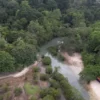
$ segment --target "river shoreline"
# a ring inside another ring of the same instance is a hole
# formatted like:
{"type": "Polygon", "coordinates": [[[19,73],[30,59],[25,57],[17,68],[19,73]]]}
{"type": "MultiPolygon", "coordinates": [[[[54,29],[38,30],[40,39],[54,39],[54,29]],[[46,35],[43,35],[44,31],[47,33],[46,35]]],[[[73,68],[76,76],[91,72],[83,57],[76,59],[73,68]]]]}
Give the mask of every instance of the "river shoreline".
{"type": "MultiPolygon", "coordinates": [[[[62,55],[65,59],[65,63],[68,64],[69,64],[69,66],[75,74],[77,74],[80,78],[79,74],[84,68],[84,67],[81,55],[79,53],[75,53],[71,56],[67,54],[69,53],[65,52],[60,54],[62,54],[62,55]]],[[[83,85],[86,89],[88,92],[90,96],[90,100],[100,100],[100,94],[99,96],[100,92],[100,83],[96,81],[92,81],[89,85],[87,84],[83,84],[83,85]]]]}

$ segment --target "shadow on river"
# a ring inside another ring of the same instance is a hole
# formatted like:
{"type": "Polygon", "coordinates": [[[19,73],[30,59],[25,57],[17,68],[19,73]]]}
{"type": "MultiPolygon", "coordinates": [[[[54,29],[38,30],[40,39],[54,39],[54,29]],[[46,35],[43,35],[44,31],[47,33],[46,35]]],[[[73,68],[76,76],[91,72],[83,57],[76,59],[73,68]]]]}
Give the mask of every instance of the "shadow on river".
{"type": "Polygon", "coordinates": [[[58,45],[58,41],[63,41],[64,38],[58,38],[54,39],[42,47],[41,46],[40,54],[42,55],[49,56],[51,58],[53,70],[55,67],[59,67],[60,66],[59,72],[64,75],[65,78],[67,78],[71,86],[75,87],[81,94],[84,99],[86,100],[90,100],[90,98],[88,92],[79,82],[79,75],[78,75],[74,73],[73,72],[71,68],[66,64],[64,64],[60,62],[50,54],[47,52],[47,48],[51,46],[55,46],[58,45]]]}

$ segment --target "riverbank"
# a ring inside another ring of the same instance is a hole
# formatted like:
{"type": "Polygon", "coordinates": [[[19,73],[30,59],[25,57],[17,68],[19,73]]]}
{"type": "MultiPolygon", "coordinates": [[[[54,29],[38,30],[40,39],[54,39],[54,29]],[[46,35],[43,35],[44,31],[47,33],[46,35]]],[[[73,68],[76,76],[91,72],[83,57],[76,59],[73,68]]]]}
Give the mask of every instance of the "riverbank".
{"type": "Polygon", "coordinates": [[[62,53],[62,54],[65,59],[65,63],[67,63],[75,74],[78,75],[79,75],[79,73],[83,70],[84,66],[83,64],[81,55],[79,53],[75,53],[71,56],[66,52],[62,53]]]}
{"type": "MultiPolygon", "coordinates": [[[[83,69],[84,67],[81,55],[79,53],[75,53],[71,56],[66,52],[62,53],[62,55],[63,55],[65,59],[65,63],[69,64],[69,66],[72,70],[74,73],[80,77],[79,74],[83,69]]],[[[96,81],[92,81],[90,84],[89,86],[88,84],[88,87],[89,91],[88,91],[90,95],[90,100],[100,100],[100,83],[96,81]]]]}
{"type": "Polygon", "coordinates": [[[93,90],[93,92],[96,97],[94,98],[97,98],[92,100],[100,100],[100,83],[99,82],[95,80],[96,81],[92,81],[90,84],[90,88],[92,92],[93,90]]]}

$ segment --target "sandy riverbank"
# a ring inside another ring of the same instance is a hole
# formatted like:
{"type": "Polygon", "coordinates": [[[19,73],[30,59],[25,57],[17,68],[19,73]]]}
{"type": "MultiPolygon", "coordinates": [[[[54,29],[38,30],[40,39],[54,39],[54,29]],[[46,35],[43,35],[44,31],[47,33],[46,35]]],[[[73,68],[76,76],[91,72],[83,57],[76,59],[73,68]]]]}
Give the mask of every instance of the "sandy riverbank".
{"type": "MultiPolygon", "coordinates": [[[[73,72],[77,75],[79,75],[79,74],[83,69],[84,67],[81,55],[79,53],[75,53],[71,56],[67,55],[69,54],[65,52],[66,53],[62,53],[62,54],[65,58],[65,62],[67,62],[67,65],[68,63],[73,72]]],[[[89,87],[90,100],[100,100],[100,83],[96,81],[92,81],[88,87],[89,87]]]]}
{"type": "Polygon", "coordinates": [[[81,55],[77,53],[75,53],[71,56],[67,55],[69,54],[65,52],[66,53],[62,53],[63,57],[64,55],[65,61],[68,65],[69,63],[70,68],[72,69],[75,74],[79,75],[79,74],[83,69],[84,68],[81,55]]]}

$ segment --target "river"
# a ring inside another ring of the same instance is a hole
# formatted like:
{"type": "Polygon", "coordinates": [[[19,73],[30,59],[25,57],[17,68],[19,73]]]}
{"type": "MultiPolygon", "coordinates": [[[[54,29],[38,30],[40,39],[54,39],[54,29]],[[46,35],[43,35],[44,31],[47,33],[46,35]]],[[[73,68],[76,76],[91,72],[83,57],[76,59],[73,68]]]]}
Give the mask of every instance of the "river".
{"type": "Polygon", "coordinates": [[[49,42],[42,47],[41,46],[40,54],[42,55],[49,56],[51,59],[52,64],[51,64],[54,70],[55,67],[60,67],[59,72],[63,75],[64,75],[65,78],[67,78],[71,86],[75,87],[81,94],[84,99],[86,100],[90,100],[90,98],[88,92],[79,82],[79,75],[75,74],[75,72],[74,74],[72,70],[69,66],[69,65],[63,63],[58,61],[57,59],[50,54],[48,53],[47,48],[51,46],[55,46],[58,45],[58,41],[63,41],[64,38],[58,38],[54,39],[49,42]]]}

